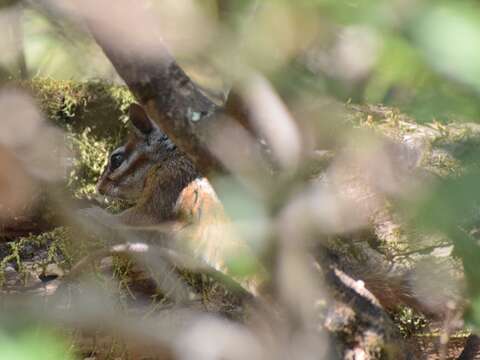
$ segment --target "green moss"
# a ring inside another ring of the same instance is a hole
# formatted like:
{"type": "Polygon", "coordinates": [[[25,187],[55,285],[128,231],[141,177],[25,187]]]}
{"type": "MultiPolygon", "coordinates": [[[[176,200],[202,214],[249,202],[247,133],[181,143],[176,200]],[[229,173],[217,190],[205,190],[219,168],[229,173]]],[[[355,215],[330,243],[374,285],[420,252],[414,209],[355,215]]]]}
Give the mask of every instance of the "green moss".
{"type": "Polygon", "coordinates": [[[441,177],[457,176],[463,173],[465,166],[480,166],[479,157],[477,153],[480,143],[480,126],[469,123],[456,123],[444,124],[434,121],[428,123],[418,124],[413,118],[401,113],[398,109],[377,105],[358,106],[354,105],[347,105],[349,123],[355,128],[367,128],[380,135],[398,142],[404,141],[407,137],[418,139],[420,155],[419,166],[441,177]]]}
{"type": "Polygon", "coordinates": [[[113,149],[113,144],[106,139],[99,139],[91,136],[91,130],[88,126],[82,133],[69,132],[67,136],[70,145],[75,155],[73,161],[71,170],[68,177],[68,185],[76,197],[80,198],[85,197],[90,197],[95,194],[95,184],[103,169],[108,155],[113,149]]]}
{"type": "Polygon", "coordinates": [[[87,127],[92,130],[92,135],[103,137],[113,133],[124,131],[128,107],[135,99],[126,86],[120,86],[98,81],[81,82],[46,79],[33,79],[33,80],[15,83],[15,85],[31,93],[44,113],[47,119],[62,127],[71,126],[72,130],[80,132],[87,127]]]}
{"type": "MultiPolygon", "coordinates": [[[[81,82],[46,79],[36,79],[29,81],[22,81],[9,84],[30,93],[47,120],[64,130],[66,142],[72,151],[73,157],[69,159],[70,167],[66,183],[68,189],[76,198],[90,198],[95,192],[95,185],[103,169],[108,154],[125,136],[127,132],[127,117],[129,105],[134,101],[134,97],[125,86],[120,86],[98,81],[81,82]]],[[[10,243],[5,255],[0,263],[0,282],[4,280],[3,271],[6,265],[14,263],[20,272],[24,274],[26,270],[24,263],[32,259],[25,259],[25,251],[29,248],[47,250],[47,257],[35,261],[35,267],[43,267],[50,262],[61,266],[70,264],[86,251],[70,251],[67,231],[63,227],[37,235],[20,238],[10,243]],[[71,255],[73,252],[78,253],[74,260],[71,255]]]]}
{"type": "Polygon", "coordinates": [[[71,161],[72,166],[69,172],[68,187],[77,198],[91,197],[95,191],[95,183],[100,175],[108,155],[121,141],[126,135],[127,131],[128,109],[134,98],[128,88],[99,81],[80,82],[37,78],[29,81],[17,82],[13,85],[29,92],[35,100],[47,119],[64,130],[68,144],[73,151],[74,157],[71,161]]]}
{"type": "Polygon", "coordinates": [[[69,268],[74,261],[72,253],[69,249],[70,239],[68,231],[65,227],[59,227],[50,231],[17,239],[13,242],[8,243],[9,247],[8,254],[1,259],[0,266],[0,285],[5,281],[5,275],[4,271],[7,265],[13,263],[17,266],[18,271],[25,280],[28,275],[28,271],[37,271],[44,272],[47,266],[52,263],[62,268],[69,268]],[[33,266],[29,268],[25,265],[27,261],[32,262],[32,255],[40,250],[42,251],[43,255],[35,259],[33,266]]]}
{"type": "Polygon", "coordinates": [[[428,326],[429,324],[426,318],[422,315],[414,311],[411,307],[401,306],[392,314],[394,322],[397,324],[402,335],[407,338],[424,331],[428,330],[428,326]]]}

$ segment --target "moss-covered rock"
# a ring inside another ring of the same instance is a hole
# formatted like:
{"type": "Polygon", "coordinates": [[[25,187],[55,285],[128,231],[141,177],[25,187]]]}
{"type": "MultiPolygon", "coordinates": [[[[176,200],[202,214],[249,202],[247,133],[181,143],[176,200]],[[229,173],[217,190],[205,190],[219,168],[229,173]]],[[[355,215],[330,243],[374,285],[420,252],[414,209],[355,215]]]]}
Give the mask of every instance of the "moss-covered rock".
{"type": "Polygon", "coordinates": [[[129,106],[134,100],[133,96],[125,86],[119,86],[99,81],[81,82],[46,79],[36,79],[25,81],[14,84],[32,95],[43,113],[47,119],[64,130],[66,134],[66,140],[75,155],[70,161],[71,167],[68,178],[68,186],[76,197],[90,197],[94,192],[94,185],[102,170],[108,153],[120,142],[127,132],[127,114],[129,106]]]}
{"type": "Polygon", "coordinates": [[[395,141],[400,142],[420,152],[420,162],[419,166],[431,172],[443,177],[462,173],[467,166],[478,166],[480,162],[478,157],[470,156],[480,147],[480,125],[476,123],[469,123],[461,122],[445,124],[434,122],[419,124],[412,118],[402,113],[398,109],[379,105],[367,105],[363,106],[349,105],[349,119],[353,126],[368,128],[395,141]]]}
{"type": "Polygon", "coordinates": [[[79,133],[90,127],[92,136],[107,137],[116,136],[125,129],[125,124],[127,120],[127,111],[134,98],[127,87],[107,83],[99,81],[79,82],[67,80],[39,79],[18,82],[14,84],[30,92],[37,102],[47,119],[64,128],[71,127],[72,131],[79,133]]]}
{"type": "MultiPolygon", "coordinates": [[[[95,193],[95,184],[103,168],[108,153],[120,142],[127,132],[127,114],[129,106],[135,99],[126,87],[98,81],[80,82],[37,78],[32,80],[10,83],[6,86],[18,88],[31,94],[46,120],[59,127],[64,131],[66,144],[73,150],[71,159],[66,159],[70,165],[65,183],[56,185],[67,189],[66,194],[78,198],[89,198],[95,193]]],[[[0,249],[0,283],[9,280],[4,270],[10,268],[10,274],[16,275],[9,282],[18,281],[34,274],[38,274],[51,264],[67,267],[83,253],[76,248],[74,258],[66,244],[70,244],[70,237],[64,227],[55,227],[58,222],[58,212],[57,199],[52,201],[47,195],[50,191],[46,190],[44,194],[35,196],[27,212],[0,227],[0,233],[3,243],[0,249]]],[[[44,187],[39,185],[38,192],[44,187]]]]}

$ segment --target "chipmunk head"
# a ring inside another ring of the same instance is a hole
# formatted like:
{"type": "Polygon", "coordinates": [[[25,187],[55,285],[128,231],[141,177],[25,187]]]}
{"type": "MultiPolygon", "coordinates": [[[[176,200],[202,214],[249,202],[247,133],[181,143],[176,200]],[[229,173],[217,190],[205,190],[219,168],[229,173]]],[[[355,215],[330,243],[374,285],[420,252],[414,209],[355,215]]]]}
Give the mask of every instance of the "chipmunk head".
{"type": "Polygon", "coordinates": [[[138,199],[141,195],[145,186],[149,173],[153,166],[169,160],[176,157],[181,156],[175,145],[148,116],[142,107],[137,104],[132,104],[129,111],[130,120],[134,130],[126,144],[116,149],[111,153],[106,167],[97,184],[97,189],[98,193],[115,198],[134,201],[138,199]]]}

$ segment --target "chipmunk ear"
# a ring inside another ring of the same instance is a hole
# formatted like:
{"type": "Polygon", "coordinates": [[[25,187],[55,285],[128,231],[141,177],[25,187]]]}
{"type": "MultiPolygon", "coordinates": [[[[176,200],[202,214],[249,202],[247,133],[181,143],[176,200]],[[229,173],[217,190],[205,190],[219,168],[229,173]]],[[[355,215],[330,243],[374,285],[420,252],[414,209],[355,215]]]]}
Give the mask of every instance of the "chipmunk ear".
{"type": "Polygon", "coordinates": [[[150,134],[153,129],[153,124],[144,109],[138,104],[134,103],[130,105],[129,112],[129,118],[133,125],[141,134],[146,135],[150,134]]]}

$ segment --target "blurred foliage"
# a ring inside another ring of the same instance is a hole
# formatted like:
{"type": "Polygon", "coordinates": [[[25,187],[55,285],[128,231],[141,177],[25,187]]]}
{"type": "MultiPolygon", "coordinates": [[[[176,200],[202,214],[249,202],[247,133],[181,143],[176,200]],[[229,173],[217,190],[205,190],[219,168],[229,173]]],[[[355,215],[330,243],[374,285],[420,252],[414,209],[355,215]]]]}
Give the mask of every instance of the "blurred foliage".
{"type": "MultiPolygon", "coordinates": [[[[480,118],[478,53],[480,53],[480,5],[472,0],[447,1],[367,0],[342,1],[304,0],[293,3],[281,0],[265,2],[223,0],[219,1],[197,1],[203,13],[213,24],[218,21],[223,30],[209,40],[202,53],[197,55],[197,61],[204,64],[214,56],[214,63],[230,67],[241,60],[268,73],[286,99],[291,100],[309,91],[321,96],[332,96],[344,101],[351,99],[355,102],[380,103],[397,107],[421,121],[476,120],[480,118]]],[[[113,69],[91,39],[79,32],[73,24],[35,8],[25,7],[20,22],[23,43],[22,48],[30,76],[38,76],[82,80],[96,78],[118,80],[113,69]]],[[[19,56],[4,56],[0,60],[0,78],[20,76],[16,69],[19,56]]],[[[15,28],[15,23],[7,23],[8,27],[15,28]]]]}
{"type": "Polygon", "coordinates": [[[2,352],[0,356],[4,359],[17,360],[29,360],[33,359],[42,360],[65,360],[74,359],[73,354],[69,350],[66,342],[61,340],[58,335],[45,329],[30,329],[14,336],[0,332],[0,347],[2,352]]]}
{"type": "MultiPolygon", "coordinates": [[[[461,257],[470,296],[476,301],[480,296],[480,275],[477,265],[480,261],[480,250],[478,241],[471,233],[478,228],[479,220],[478,204],[480,203],[480,197],[477,190],[480,177],[479,170],[468,172],[457,178],[441,179],[431,191],[420,198],[413,204],[406,206],[409,212],[416,210],[414,218],[416,226],[431,231],[440,232],[448,236],[453,242],[455,246],[455,254],[461,257]],[[472,217],[474,221],[470,228],[460,226],[472,217]]],[[[480,327],[480,322],[475,324],[480,327]]]]}
{"type": "Polygon", "coordinates": [[[13,6],[14,5],[18,3],[20,1],[16,0],[1,0],[0,3],[0,8],[5,7],[13,6]]]}
{"type": "Polygon", "coordinates": [[[278,69],[276,79],[288,79],[280,83],[285,90],[302,95],[305,88],[320,95],[335,96],[344,101],[350,98],[355,102],[380,103],[398,107],[403,111],[414,116],[419,121],[440,121],[465,120],[476,121],[479,117],[478,89],[474,83],[479,62],[470,54],[479,52],[478,31],[480,11],[478,4],[472,1],[377,1],[303,1],[306,11],[316,11],[316,21],[321,22],[325,28],[308,48],[305,55],[294,58],[292,62],[278,69]],[[371,65],[357,78],[346,78],[344,73],[334,71],[335,51],[347,51],[343,56],[352,57],[351,61],[361,63],[365,54],[359,49],[337,48],[342,39],[350,35],[342,29],[352,30],[352,39],[362,44],[364,35],[376,44],[371,65]],[[333,61],[327,62],[327,66],[317,64],[319,57],[333,57],[333,61]]]}
{"type": "Polygon", "coordinates": [[[76,156],[70,160],[71,169],[68,179],[69,186],[77,197],[89,197],[95,193],[95,183],[102,171],[108,154],[119,144],[126,135],[127,127],[127,114],[129,105],[135,100],[126,87],[115,85],[99,81],[79,82],[37,78],[30,81],[16,82],[14,85],[31,92],[43,112],[48,119],[65,130],[66,140],[76,156]]]}
{"type": "MultiPolygon", "coordinates": [[[[180,60],[193,65],[211,63],[221,73],[236,80],[247,67],[259,70],[269,77],[288,106],[302,102],[306,96],[314,101],[329,99],[363,105],[347,115],[353,127],[367,128],[400,141],[423,125],[436,134],[425,141],[422,166],[438,177],[428,191],[402,206],[417,227],[447,235],[455,245],[455,254],[462,258],[472,301],[471,320],[480,327],[480,273],[477,268],[480,258],[480,251],[474,231],[480,224],[478,185],[480,180],[479,152],[480,137],[477,130],[467,126],[448,126],[453,122],[480,122],[480,2],[471,0],[348,0],[273,0],[264,2],[223,0],[203,2],[196,0],[208,21],[219,26],[215,34],[205,41],[205,47],[189,57],[182,52],[180,60]],[[389,107],[366,105],[380,103],[389,107]]],[[[65,130],[67,139],[76,154],[70,161],[69,186],[75,196],[85,198],[93,195],[95,182],[101,172],[106,156],[126,133],[126,111],[134,99],[125,87],[117,86],[119,80],[112,67],[91,38],[79,31],[77,25],[31,6],[19,5],[17,1],[0,1],[0,17],[2,53],[0,57],[0,84],[15,85],[31,92],[48,119],[65,130]]],[[[61,346],[47,335],[40,341],[43,345],[40,351],[38,337],[27,335],[13,338],[0,335],[0,346],[9,359],[64,359],[57,354],[61,346]]],[[[67,251],[53,240],[65,236],[60,228],[52,232],[20,240],[11,248],[1,264],[14,263],[21,270],[23,265],[20,256],[25,247],[37,242],[50,249],[46,261],[62,262],[68,260],[54,257],[67,251]]],[[[226,209],[237,219],[249,221],[266,217],[265,210],[258,205],[258,201],[226,186],[226,209]]],[[[397,316],[404,333],[409,334],[424,326],[423,320],[404,308],[397,316]]],[[[246,259],[239,257],[238,263],[231,264],[239,274],[254,271],[246,259]]],[[[247,237],[261,236],[261,224],[255,227],[246,227],[247,237]]],[[[198,79],[221,87],[211,73],[198,79]]],[[[323,121],[331,120],[322,114],[314,114],[323,121]]]]}

